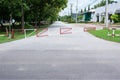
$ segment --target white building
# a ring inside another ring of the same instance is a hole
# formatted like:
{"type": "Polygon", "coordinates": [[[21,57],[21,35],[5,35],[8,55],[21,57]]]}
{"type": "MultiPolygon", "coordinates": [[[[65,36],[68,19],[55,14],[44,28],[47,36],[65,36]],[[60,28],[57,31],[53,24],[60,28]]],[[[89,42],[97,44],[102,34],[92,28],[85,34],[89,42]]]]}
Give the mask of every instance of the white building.
{"type": "MultiPolygon", "coordinates": [[[[91,21],[96,22],[101,22],[104,16],[105,19],[105,14],[106,6],[104,6],[102,7],[96,8],[94,13],[92,14],[91,21]]],[[[110,18],[111,15],[115,13],[116,13],[116,11],[120,9],[120,1],[116,2],[118,3],[109,4],[108,6],[109,20],[110,21],[111,21],[110,18]]]]}

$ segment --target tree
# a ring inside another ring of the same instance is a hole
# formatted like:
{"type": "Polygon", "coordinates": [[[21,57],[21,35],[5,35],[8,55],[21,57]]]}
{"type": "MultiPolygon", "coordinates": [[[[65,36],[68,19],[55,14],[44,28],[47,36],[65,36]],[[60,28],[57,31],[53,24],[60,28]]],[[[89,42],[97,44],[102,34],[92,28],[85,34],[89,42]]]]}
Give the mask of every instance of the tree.
{"type": "Polygon", "coordinates": [[[27,4],[27,0],[23,0],[25,1],[21,0],[20,4],[21,6],[21,22],[22,30],[23,32],[25,27],[24,24],[25,26],[24,21],[25,23],[24,19],[24,15],[26,10],[29,10],[29,6],[27,4]]]}
{"type": "Polygon", "coordinates": [[[2,12],[4,12],[2,13],[1,13],[0,14],[0,18],[4,19],[4,15],[5,17],[6,16],[10,17],[10,23],[13,17],[19,21],[20,21],[20,17],[21,19],[22,30],[23,28],[24,30],[24,22],[26,21],[30,21],[35,22],[35,26],[37,26],[37,22],[40,21],[45,20],[49,20],[53,21],[57,19],[58,17],[59,12],[67,6],[67,4],[68,0],[0,0],[0,12],[2,12]],[[5,15],[3,13],[7,13],[5,15]]]}
{"type": "Polygon", "coordinates": [[[67,0],[30,0],[31,4],[30,2],[30,13],[33,14],[28,16],[32,16],[33,22],[34,20],[37,25],[38,19],[40,21],[45,20],[49,20],[53,21],[54,20],[58,17],[58,13],[67,6],[66,3],[67,5],[67,0]]]}
{"type": "Polygon", "coordinates": [[[86,8],[84,8],[84,12],[86,12],[86,8]]]}
{"type": "Polygon", "coordinates": [[[82,20],[83,19],[83,15],[79,15],[78,18],[78,20],[82,20]]]}
{"type": "Polygon", "coordinates": [[[82,8],[80,12],[83,13],[83,12],[82,8]]]}
{"type": "MultiPolygon", "coordinates": [[[[7,15],[9,16],[9,34],[11,34],[11,27],[13,15],[16,9],[16,7],[18,4],[18,0],[4,0],[0,1],[2,2],[2,7],[6,9],[5,11],[7,11],[7,15]]],[[[8,36],[11,38],[11,35],[8,36]]],[[[5,15],[6,15],[6,14],[5,13],[5,15]]]]}
{"type": "Polygon", "coordinates": [[[70,22],[68,23],[76,22],[72,19],[74,18],[71,18],[71,16],[66,15],[64,16],[60,16],[60,20],[66,22],[70,22]]]}
{"type": "MultiPolygon", "coordinates": [[[[94,4],[94,8],[98,8],[99,7],[107,5],[106,4],[106,0],[102,0],[101,2],[95,5],[94,4]]],[[[109,5],[110,4],[114,3],[114,0],[108,0],[109,5]]]]}

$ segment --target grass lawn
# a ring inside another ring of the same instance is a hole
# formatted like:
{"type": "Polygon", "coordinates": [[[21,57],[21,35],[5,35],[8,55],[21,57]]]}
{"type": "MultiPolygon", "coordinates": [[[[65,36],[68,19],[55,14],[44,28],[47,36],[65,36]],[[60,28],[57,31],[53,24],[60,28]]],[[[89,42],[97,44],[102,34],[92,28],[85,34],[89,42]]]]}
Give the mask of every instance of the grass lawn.
{"type": "MultiPolygon", "coordinates": [[[[93,30],[95,31],[90,31],[89,33],[95,36],[109,41],[118,42],[120,43],[120,36],[114,36],[116,37],[108,36],[108,31],[109,30],[93,30]]],[[[116,30],[115,33],[116,34],[120,34],[120,30],[116,30]]],[[[112,30],[109,31],[110,33],[111,34],[112,34],[112,30]]]]}
{"type": "MultiPolygon", "coordinates": [[[[24,33],[20,32],[15,32],[14,35],[14,39],[11,39],[5,36],[6,33],[4,32],[0,32],[0,43],[3,43],[17,40],[25,38],[25,37],[24,33]]],[[[37,33],[36,32],[30,31],[26,31],[27,37],[33,36],[37,33]],[[27,35],[32,34],[29,36],[27,35]],[[33,34],[30,33],[34,32],[33,33],[33,34]]],[[[40,27],[42,28],[38,30],[40,31],[39,32],[43,30],[45,28],[49,27],[49,25],[45,25],[40,27]]]]}

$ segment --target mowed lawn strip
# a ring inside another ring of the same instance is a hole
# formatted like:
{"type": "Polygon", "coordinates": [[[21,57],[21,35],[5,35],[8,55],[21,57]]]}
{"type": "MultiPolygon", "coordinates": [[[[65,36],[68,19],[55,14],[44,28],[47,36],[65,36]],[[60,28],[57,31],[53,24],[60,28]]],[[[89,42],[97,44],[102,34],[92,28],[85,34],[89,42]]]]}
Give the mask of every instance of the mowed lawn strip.
{"type": "MultiPolygon", "coordinates": [[[[114,36],[116,37],[108,36],[108,30],[104,29],[102,30],[97,30],[89,31],[89,33],[99,38],[101,38],[109,41],[118,42],[120,43],[120,36],[114,36]]],[[[120,30],[115,30],[115,34],[120,34],[120,30]]],[[[112,34],[112,30],[110,30],[109,33],[112,34]]]]}
{"type": "MultiPolygon", "coordinates": [[[[5,36],[6,33],[4,32],[0,32],[0,43],[3,43],[17,40],[25,38],[25,37],[24,33],[20,32],[15,32],[14,35],[14,39],[10,39],[10,38],[5,36]]],[[[33,30],[29,31],[26,31],[27,38],[28,37],[36,35],[36,32],[33,30]],[[34,33],[32,34],[31,33],[34,31],[34,33]],[[30,36],[27,35],[31,34],[30,36]]],[[[40,32],[44,29],[50,26],[48,25],[45,25],[41,26],[41,27],[38,32],[40,32]]]]}

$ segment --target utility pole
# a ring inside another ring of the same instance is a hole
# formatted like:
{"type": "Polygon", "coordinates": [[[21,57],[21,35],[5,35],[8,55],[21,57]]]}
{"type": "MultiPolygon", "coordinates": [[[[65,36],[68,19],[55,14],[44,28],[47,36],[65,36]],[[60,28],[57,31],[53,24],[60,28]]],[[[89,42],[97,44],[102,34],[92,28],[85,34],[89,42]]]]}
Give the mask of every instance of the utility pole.
{"type": "Polygon", "coordinates": [[[71,10],[71,17],[72,15],[72,10],[73,4],[71,2],[70,6],[71,4],[70,12],[71,10]]]}
{"type": "Polygon", "coordinates": [[[70,16],[71,15],[70,10],[71,12],[70,7],[69,5],[68,10],[68,15],[70,16]]]}
{"type": "Polygon", "coordinates": [[[71,2],[70,6],[71,4],[70,12],[71,10],[71,21],[72,19],[72,10],[73,4],[71,2]]]}
{"type": "Polygon", "coordinates": [[[108,29],[108,0],[106,0],[106,26],[108,29]]]}
{"type": "Polygon", "coordinates": [[[76,2],[76,23],[78,22],[78,18],[77,20],[78,16],[78,0],[76,2]]]}
{"type": "Polygon", "coordinates": [[[24,10],[23,6],[24,2],[23,1],[25,0],[22,0],[21,10],[21,14],[22,14],[21,20],[22,32],[24,32],[25,25],[24,20],[24,10]]]}

